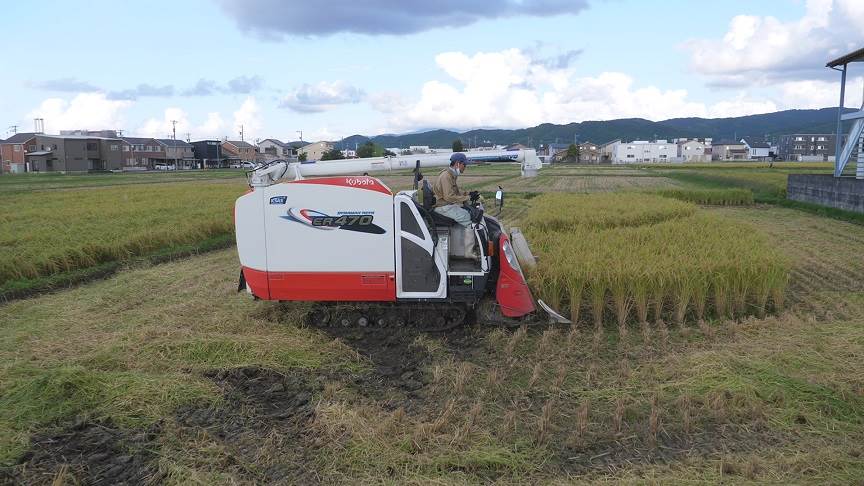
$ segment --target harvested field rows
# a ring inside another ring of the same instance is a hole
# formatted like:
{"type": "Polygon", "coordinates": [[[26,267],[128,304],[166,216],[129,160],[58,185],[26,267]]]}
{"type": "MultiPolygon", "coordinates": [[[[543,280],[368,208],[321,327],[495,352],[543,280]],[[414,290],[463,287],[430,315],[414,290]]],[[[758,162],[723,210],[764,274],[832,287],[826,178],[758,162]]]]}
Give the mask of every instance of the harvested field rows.
{"type": "Polygon", "coordinates": [[[792,261],[790,283],[790,302],[801,309],[817,311],[821,314],[844,301],[847,294],[864,292],[864,258],[861,253],[864,243],[864,226],[832,220],[794,210],[763,206],[756,209],[716,208],[709,211],[754,225],[771,237],[776,247],[792,261]]]}

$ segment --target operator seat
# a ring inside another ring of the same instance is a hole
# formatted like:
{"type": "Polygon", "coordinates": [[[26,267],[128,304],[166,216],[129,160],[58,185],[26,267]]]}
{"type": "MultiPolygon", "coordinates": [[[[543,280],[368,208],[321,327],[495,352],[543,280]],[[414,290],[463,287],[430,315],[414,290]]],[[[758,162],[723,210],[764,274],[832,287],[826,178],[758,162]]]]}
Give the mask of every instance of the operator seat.
{"type": "Polygon", "coordinates": [[[422,208],[430,215],[435,226],[450,226],[459,225],[456,221],[433,210],[436,200],[434,193],[428,181],[424,179],[422,185],[422,208]]]}

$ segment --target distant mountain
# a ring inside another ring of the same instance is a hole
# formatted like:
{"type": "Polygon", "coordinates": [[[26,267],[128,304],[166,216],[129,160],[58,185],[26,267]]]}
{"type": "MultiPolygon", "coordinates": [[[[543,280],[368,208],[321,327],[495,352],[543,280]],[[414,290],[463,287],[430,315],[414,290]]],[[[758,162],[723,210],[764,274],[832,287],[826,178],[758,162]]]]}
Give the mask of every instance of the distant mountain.
{"type": "Polygon", "coordinates": [[[359,145],[369,140],[385,147],[407,147],[413,145],[424,145],[440,148],[449,148],[454,140],[461,139],[466,147],[488,142],[495,144],[520,143],[535,147],[547,143],[569,143],[576,139],[581,142],[590,141],[600,144],[619,138],[626,141],[635,140],[705,137],[717,140],[750,137],[762,138],[794,133],[834,133],[836,125],[837,108],[825,108],[816,110],[789,110],[772,113],[739,117],[710,119],[700,118],[679,118],[655,122],[639,118],[581,122],[559,125],[549,123],[522,129],[478,129],[462,132],[442,129],[396,135],[381,135],[372,137],[353,135],[344,139],[346,147],[353,148],[355,143],[359,145]]]}

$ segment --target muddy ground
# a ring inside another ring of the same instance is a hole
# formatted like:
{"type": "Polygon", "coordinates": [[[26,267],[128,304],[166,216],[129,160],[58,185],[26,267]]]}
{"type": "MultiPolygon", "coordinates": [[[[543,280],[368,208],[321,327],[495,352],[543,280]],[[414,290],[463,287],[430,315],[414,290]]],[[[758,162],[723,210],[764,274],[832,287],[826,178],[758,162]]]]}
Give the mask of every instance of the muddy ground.
{"type": "MultiPolygon", "coordinates": [[[[323,327],[319,330],[350,347],[372,363],[368,371],[354,373],[299,371],[287,373],[254,366],[204,371],[203,377],[213,382],[223,393],[219,402],[188,405],[143,431],[124,429],[109,422],[76,418],[72,423],[58,424],[54,431],[33,436],[30,448],[11,469],[0,471],[0,484],[50,484],[60,477],[73,484],[159,484],[167,474],[159,468],[158,462],[166,421],[173,441],[207,445],[220,451],[220,470],[253,483],[282,484],[313,484],[321,482],[315,470],[315,451],[325,445],[310,428],[315,415],[315,402],[328,382],[350,389],[356,396],[390,410],[402,407],[407,414],[433,420],[445,399],[430,394],[428,367],[435,358],[418,340],[419,332],[411,329],[367,329],[323,327]]],[[[585,447],[570,444],[548,457],[547,469],[572,474],[611,471],[634,464],[667,463],[690,457],[751,450],[777,441],[768,430],[744,429],[728,426],[703,430],[698,434],[682,434],[680,430],[660,426],[654,445],[646,443],[646,424],[640,424],[609,441],[593,441],[585,447]]],[[[493,329],[468,326],[444,334],[426,335],[457,361],[487,362],[490,353],[483,336],[493,329]]]]}

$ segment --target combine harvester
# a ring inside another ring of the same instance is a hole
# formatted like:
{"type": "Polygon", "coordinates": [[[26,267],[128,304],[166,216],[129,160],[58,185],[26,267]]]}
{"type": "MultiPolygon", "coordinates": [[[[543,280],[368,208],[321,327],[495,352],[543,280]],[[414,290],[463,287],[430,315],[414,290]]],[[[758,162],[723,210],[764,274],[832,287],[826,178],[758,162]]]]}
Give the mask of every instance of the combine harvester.
{"type": "MultiPolygon", "coordinates": [[[[432,211],[434,196],[427,181],[422,179],[421,168],[448,167],[450,153],[348,160],[309,164],[275,161],[247,173],[250,190],[235,203],[236,240],[241,266],[239,288],[262,300],[316,302],[309,320],[316,325],[395,327],[408,325],[429,331],[440,331],[459,326],[472,314],[482,322],[499,325],[516,325],[537,320],[535,304],[508,234],[496,219],[484,215],[480,201],[471,204],[472,224],[468,229],[432,211]],[[416,190],[394,193],[378,179],[363,174],[407,170],[414,169],[416,190]]],[[[534,150],[482,152],[483,159],[511,160],[520,164],[523,177],[535,177],[542,165],[534,150]]],[[[514,231],[515,246],[529,253],[522,255],[522,262],[533,260],[521,234],[514,231]]],[[[568,321],[537,301],[554,321],[568,321]]]]}

